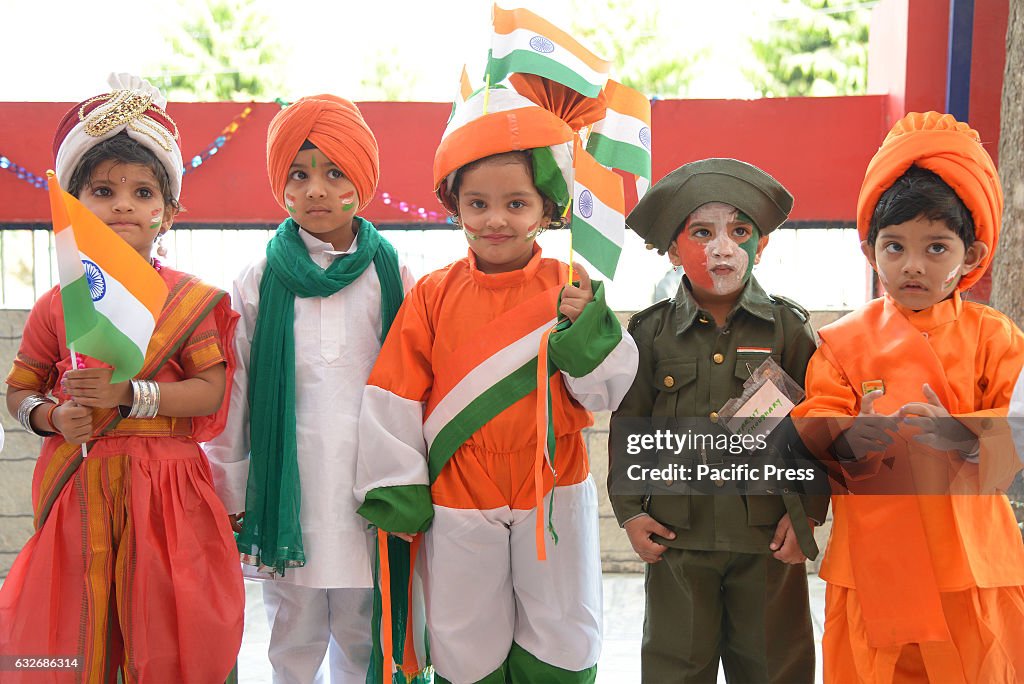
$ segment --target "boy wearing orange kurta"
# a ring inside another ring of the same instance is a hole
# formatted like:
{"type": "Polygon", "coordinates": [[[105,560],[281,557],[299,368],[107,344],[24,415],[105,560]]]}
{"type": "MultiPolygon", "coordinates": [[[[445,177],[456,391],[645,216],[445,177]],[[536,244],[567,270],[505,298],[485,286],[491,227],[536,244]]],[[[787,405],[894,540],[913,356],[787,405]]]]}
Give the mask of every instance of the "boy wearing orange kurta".
{"type": "Polygon", "coordinates": [[[1024,358],[1024,335],[1003,313],[960,298],[985,272],[997,246],[1003,202],[998,175],[976,132],[949,115],[912,113],[896,124],[869,165],[858,201],[858,225],[864,252],[886,290],[884,296],[819,331],[822,342],[807,370],[807,400],[794,411],[806,441],[835,467],[850,495],[833,495],[834,527],[820,573],[828,583],[823,649],[825,682],[1016,682],[1024,678],[1024,545],[1006,496],[1001,491],[1019,466],[1004,419],[1024,358]]]}

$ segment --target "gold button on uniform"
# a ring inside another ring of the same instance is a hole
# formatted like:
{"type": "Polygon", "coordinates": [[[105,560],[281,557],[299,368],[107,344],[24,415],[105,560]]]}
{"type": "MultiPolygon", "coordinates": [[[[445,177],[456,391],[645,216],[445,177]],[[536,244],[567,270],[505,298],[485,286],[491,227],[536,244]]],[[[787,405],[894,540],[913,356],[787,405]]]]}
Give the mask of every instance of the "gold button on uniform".
{"type": "Polygon", "coordinates": [[[712,423],[717,423],[719,419],[719,415],[718,413],[713,411],[709,415],[709,419],[710,419],[712,423]]]}
{"type": "Polygon", "coordinates": [[[715,353],[712,358],[712,359],[714,363],[719,364],[723,363],[724,359],[724,358],[723,354],[719,353],[715,353]]]}
{"type": "Polygon", "coordinates": [[[663,382],[665,386],[665,387],[670,388],[674,386],[674,378],[670,375],[669,375],[664,378],[663,382]]]}

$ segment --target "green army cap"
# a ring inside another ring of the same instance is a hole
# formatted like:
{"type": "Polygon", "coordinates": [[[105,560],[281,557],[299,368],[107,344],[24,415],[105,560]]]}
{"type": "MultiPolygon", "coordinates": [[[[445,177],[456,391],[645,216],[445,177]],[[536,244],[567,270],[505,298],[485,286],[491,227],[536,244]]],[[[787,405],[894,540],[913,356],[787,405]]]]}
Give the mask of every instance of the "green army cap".
{"type": "Polygon", "coordinates": [[[753,165],[732,158],[710,158],[686,164],[668,174],[652,186],[627,217],[626,222],[628,227],[645,239],[649,246],[664,254],[688,216],[699,207],[710,202],[720,202],[732,205],[752,219],[762,235],[767,235],[785,221],[793,205],[793,196],[773,177],[753,165]]]}

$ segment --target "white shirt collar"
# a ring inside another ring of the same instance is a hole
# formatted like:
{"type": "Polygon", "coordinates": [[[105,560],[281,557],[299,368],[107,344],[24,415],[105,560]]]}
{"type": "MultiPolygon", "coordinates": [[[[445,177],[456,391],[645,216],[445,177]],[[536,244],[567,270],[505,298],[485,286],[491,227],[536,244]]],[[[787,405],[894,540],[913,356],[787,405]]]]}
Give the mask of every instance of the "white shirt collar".
{"type": "Polygon", "coordinates": [[[344,251],[335,250],[331,243],[323,241],[300,226],[298,232],[302,240],[310,254],[324,253],[335,257],[353,253],[358,249],[358,232],[354,237],[353,241],[348,249],[344,251]]]}

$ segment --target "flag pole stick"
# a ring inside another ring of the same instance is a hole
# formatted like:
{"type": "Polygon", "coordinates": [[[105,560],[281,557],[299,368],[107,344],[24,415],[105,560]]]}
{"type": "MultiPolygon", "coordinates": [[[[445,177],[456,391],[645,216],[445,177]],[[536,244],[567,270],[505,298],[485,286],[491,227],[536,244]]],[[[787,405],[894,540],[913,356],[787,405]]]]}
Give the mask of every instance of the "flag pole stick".
{"type": "MultiPolygon", "coordinates": [[[[78,370],[79,368],[78,357],[73,344],[67,344],[66,333],[65,329],[65,341],[68,347],[71,357],[72,370],[78,370]]],[[[56,182],[56,176],[54,171],[51,169],[46,171],[47,178],[51,191],[55,189],[53,186],[56,182]]],[[[87,442],[82,444],[82,455],[84,459],[88,454],[87,442]]]]}
{"type": "Polygon", "coordinates": [[[489,100],[490,80],[490,75],[489,70],[485,75],[485,90],[482,115],[486,115],[487,113],[489,100]]]}
{"type": "MultiPolygon", "coordinates": [[[[569,232],[569,250],[568,265],[569,269],[568,274],[569,284],[572,285],[574,273],[573,264],[573,257],[574,253],[573,248],[573,232],[570,225],[569,232]]],[[[571,205],[571,199],[570,199],[563,214],[563,221],[568,215],[571,205]]]]}
{"type": "MultiPolygon", "coordinates": [[[[73,370],[79,370],[78,356],[74,349],[73,344],[68,346],[71,357],[72,367],[73,370]]],[[[82,457],[85,458],[88,456],[87,441],[81,445],[82,449],[82,457]]]]}

